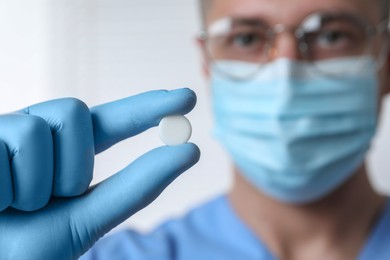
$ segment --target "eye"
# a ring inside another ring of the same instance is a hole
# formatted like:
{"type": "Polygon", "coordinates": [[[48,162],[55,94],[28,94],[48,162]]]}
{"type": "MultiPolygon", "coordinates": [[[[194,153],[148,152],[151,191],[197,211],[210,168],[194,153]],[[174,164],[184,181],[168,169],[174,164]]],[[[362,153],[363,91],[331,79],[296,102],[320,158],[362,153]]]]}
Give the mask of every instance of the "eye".
{"type": "Polygon", "coordinates": [[[233,37],[233,44],[238,46],[241,47],[249,47],[259,43],[260,41],[260,37],[257,35],[253,33],[242,33],[234,36],[233,37]]]}
{"type": "Polygon", "coordinates": [[[348,35],[345,32],[341,31],[331,30],[333,31],[324,31],[318,34],[317,37],[317,43],[318,45],[324,48],[329,48],[342,45],[348,43],[349,39],[348,35]]]}
{"type": "Polygon", "coordinates": [[[232,33],[229,38],[229,44],[231,49],[236,51],[243,52],[254,52],[261,51],[266,43],[266,40],[264,34],[260,32],[254,31],[256,30],[253,30],[249,31],[243,31],[232,33]]]}

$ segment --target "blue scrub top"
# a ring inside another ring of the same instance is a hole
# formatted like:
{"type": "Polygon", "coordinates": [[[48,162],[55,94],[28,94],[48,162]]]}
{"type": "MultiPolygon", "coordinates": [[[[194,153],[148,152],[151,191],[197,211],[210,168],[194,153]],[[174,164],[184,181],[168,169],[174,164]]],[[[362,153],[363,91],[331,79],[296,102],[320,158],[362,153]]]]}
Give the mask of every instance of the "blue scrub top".
{"type": "MultiPolygon", "coordinates": [[[[229,202],[225,196],[221,196],[200,207],[193,210],[184,218],[168,221],[149,234],[140,234],[130,230],[126,230],[102,239],[96,243],[93,248],[79,259],[83,260],[123,260],[127,259],[136,260],[201,260],[242,260],[278,260],[268,250],[265,246],[239,218],[233,210],[229,202]]],[[[386,207],[361,252],[359,260],[390,260],[390,200],[388,200],[386,207]]]]}

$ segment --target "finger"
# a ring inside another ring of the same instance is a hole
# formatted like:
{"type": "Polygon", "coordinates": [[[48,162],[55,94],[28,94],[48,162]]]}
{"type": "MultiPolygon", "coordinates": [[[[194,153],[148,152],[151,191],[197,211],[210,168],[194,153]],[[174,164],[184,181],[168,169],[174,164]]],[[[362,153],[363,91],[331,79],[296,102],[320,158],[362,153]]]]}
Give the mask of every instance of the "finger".
{"type": "Polygon", "coordinates": [[[72,218],[83,245],[90,245],[107,232],[147,205],[157,197],[176,177],[196,163],[199,159],[200,153],[198,147],[192,143],[179,146],[171,147],[166,146],[158,148],[147,153],[135,161],[123,170],[91,189],[87,195],[79,198],[72,210],[72,218]]]}
{"type": "Polygon", "coordinates": [[[13,192],[11,176],[8,153],[7,149],[5,145],[1,140],[0,142],[0,211],[4,210],[5,209],[10,206],[13,200],[13,192]]]}
{"type": "Polygon", "coordinates": [[[39,117],[15,114],[12,114],[0,117],[0,135],[7,148],[9,154],[13,184],[14,199],[11,206],[17,209],[25,211],[31,211],[39,209],[45,206],[48,202],[50,198],[52,188],[53,172],[53,165],[52,142],[50,129],[44,120],[39,117]]]}
{"type": "Polygon", "coordinates": [[[95,149],[97,153],[101,152],[120,141],[144,131],[149,128],[157,125],[164,116],[175,114],[185,114],[192,110],[196,102],[196,95],[192,90],[186,89],[180,89],[173,91],[152,91],[92,108],[91,111],[92,115],[95,141],[95,149]]]}
{"type": "Polygon", "coordinates": [[[38,116],[44,119],[49,125],[52,133],[54,145],[54,180],[53,195],[58,196],[76,196],[82,194],[87,190],[92,179],[95,153],[94,150],[94,142],[92,125],[92,121],[89,109],[82,101],[72,98],[65,98],[42,103],[29,107],[22,112],[38,116]]]}

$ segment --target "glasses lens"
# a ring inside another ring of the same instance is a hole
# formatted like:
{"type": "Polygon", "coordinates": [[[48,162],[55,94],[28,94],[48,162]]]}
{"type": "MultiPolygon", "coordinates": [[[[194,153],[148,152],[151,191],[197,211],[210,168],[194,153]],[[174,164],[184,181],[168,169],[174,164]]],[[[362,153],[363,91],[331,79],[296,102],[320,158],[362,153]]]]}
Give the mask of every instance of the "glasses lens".
{"type": "MultiPolygon", "coordinates": [[[[301,32],[308,58],[321,70],[326,73],[336,74],[333,68],[323,65],[328,63],[329,60],[342,58],[357,57],[366,55],[370,55],[371,49],[371,37],[368,24],[352,16],[337,14],[315,14],[305,20],[301,27],[301,32]]],[[[356,70],[356,66],[362,68],[368,64],[356,64],[355,68],[346,67],[336,73],[343,73],[351,69],[356,70]]]]}
{"type": "MultiPolygon", "coordinates": [[[[336,59],[353,58],[373,55],[373,37],[375,30],[370,24],[360,18],[353,15],[338,13],[319,13],[311,15],[305,19],[295,32],[301,54],[303,58],[313,63],[320,72],[333,75],[347,73],[352,69],[354,71],[373,64],[361,63],[357,64],[354,68],[347,66],[342,68],[338,67],[336,72],[332,64],[332,60],[336,59]]],[[[223,18],[210,25],[207,30],[207,38],[205,42],[207,52],[216,70],[228,76],[239,79],[246,79],[257,73],[263,64],[270,61],[270,51],[276,36],[280,32],[274,30],[260,19],[249,19],[223,18]],[[237,62],[241,62],[240,69],[226,69],[229,68],[234,68],[237,62]]],[[[363,61],[372,60],[370,59],[356,59],[363,61]]]]}
{"type": "Polygon", "coordinates": [[[258,69],[265,60],[268,46],[267,33],[267,27],[263,25],[260,21],[252,20],[236,20],[229,18],[225,18],[214,23],[209,27],[207,32],[208,38],[206,44],[208,53],[216,68],[223,73],[235,78],[246,78],[257,72],[258,69]],[[245,69],[241,69],[238,71],[227,70],[225,66],[222,65],[227,62],[242,62],[255,65],[256,66],[245,66],[245,69]]]}

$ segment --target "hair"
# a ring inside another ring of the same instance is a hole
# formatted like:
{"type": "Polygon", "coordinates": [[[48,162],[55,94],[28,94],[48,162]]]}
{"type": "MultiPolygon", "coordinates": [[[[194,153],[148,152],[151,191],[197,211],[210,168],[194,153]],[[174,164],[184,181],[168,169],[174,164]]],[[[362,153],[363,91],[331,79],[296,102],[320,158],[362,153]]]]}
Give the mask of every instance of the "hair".
{"type": "MultiPolygon", "coordinates": [[[[390,2],[390,0],[378,0],[380,1],[380,5],[381,19],[386,20],[384,21],[389,21],[390,7],[389,8],[390,2]]],[[[210,10],[211,7],[213,3],[213,0],[199,0],[199,5],[200,11],[203,21],[206,21],[206,18],[208,10],[210,10]]]]}
{"type": "MultiPolygon", "coordinates": [[[[389,21],[390,8],[389,6],[390,0],[380,0],[381,4],[380,2],[381,14],[381,19],[388,21],[389,21]]],[[[204,1],[212,1],[210,0],[201,0],[204,1]]]]}

